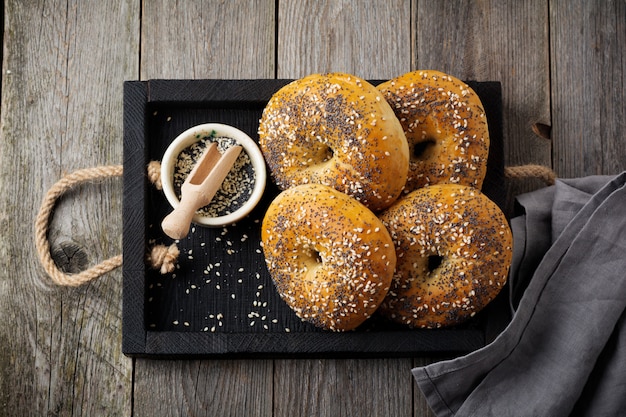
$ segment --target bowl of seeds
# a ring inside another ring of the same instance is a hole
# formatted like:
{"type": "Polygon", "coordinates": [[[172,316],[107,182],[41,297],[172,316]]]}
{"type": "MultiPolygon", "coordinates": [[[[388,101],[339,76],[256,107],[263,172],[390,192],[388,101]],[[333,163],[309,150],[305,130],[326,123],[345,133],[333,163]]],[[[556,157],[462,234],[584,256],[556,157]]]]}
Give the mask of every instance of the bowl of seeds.
{"type": "Polygon", "coordinates": [[[192,222],[199,225],[210,227],[221,227],[234,224],[249,214],[259,202],[265,189],[267,175],[265,162],[259,147],[247,134],[232,126],[218,123],[208,123],[195,126],[186,130],[176,137],[166,150],[161,163],[161,179],[165,196],[172,207],[176,208],[180,204],[182,184],[210,144],[215,142],[220,153],[235,145],[242,145],[242,150],[210,203],[195,212],[192,222]]]}

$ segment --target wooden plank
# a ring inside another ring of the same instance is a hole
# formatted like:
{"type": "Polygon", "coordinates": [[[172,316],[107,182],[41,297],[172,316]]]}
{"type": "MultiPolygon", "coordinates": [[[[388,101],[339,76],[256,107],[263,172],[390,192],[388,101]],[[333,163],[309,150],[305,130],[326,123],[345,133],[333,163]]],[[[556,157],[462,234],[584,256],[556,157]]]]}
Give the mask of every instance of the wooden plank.
{"type": "MultiPolygon", "coordinates": [[[[142,38],[140,76],[142,80],[161,78],[186,79],[224,79],[275,78],[274,63],[275,2],[271,0],[253,1],[204,2],[199,0],[172,3],[167,0],[143,2],[142,19],[142,38]]],[[[272,383],[272,361],[247,360],[238,362],[218,361],[201,361],[189,363],[182,361],[153,361],[137,359],[135,369],[134,412],[136,416],[169,415],[271,415],[272,383]],[[190,371],[200,379],[190,377],[190,371]]]]}
{"type": "MultiPolygon", "coordinates": [[[[538,164],[551,167],[551,144],[548,139],[537,136],[532,129],[535,123],[550,125],[550,98],[548,48],[548,19],[546,2],[538,0],[518,2],[478,1],[453,1],[421,0],[415,2],[414,30],[415,46],[414,69],[438,69],[465,80],[498,81],[502,82],[503,106],[504,155],[506,165],[538,164]]],[[[533,179],[512,181],[507,184],[508,197],[505,206],[505,213],[510,215],[513,211],[513,196],[544,186],[541,182],[533,179]]],[[[416,387],[414,401],[415,415],[432,415],[420,391],[416,387]]],[[[439,359],[433,358],[415,358],[414,366],[422,366],[439,359]]]]}
{"type": "Polygon", "coordinates": [[[272,360],[228,361],[190,360],[180,361],[149,361],[137,360],[135,400],[133,416],[139,417],[168,416],[269,416],[272,412],[272,360]]]}
{"type": "Polygon", "coordinates": [[[309,1],[290,0],[279,2],[278,18],[280,25],[278,29],[277,78],[299,78],[315,72],[346,72],[368,79],[389,79],[410,70],[411,35],[410,26],[410,0],[369,0],[365,2],[351,0],[309,1]]]}
{"type": "Polygon", "coordinates": [[[145,190],[147,181],[145,173],[146,162],[137,165],[136,160],[146,161],[145,125],[144,121],[147,110],[146,106],[148,93],[146,84],[138,81],[125,81],[124,86],[124,160],[123,183],[124,187],[123,196],[124,200],[123,211],[123,315],[123,332],[122,349],[125,354],[144,351],[146,342],[145,337],[145,283],[143,279],[136,279],[144,276],[147,269],[145,260],[146,248],[146,241],[143,211],[136,208],[145,206],[145,190]]]}
{"type": "MultiPolygon", "coordinates": [[[[515,2],[483,1],[446,1],[427,0],[416,2],[416,46],[415,67],[421,69],[437,69],[466,80],[501,81],[503,91],[503,108],[505,165],[509,166],[529,164],[538,164],[551,167],[551,141],[534,134],[533,127],[536,123],[550,125],[550,93],[548,19],[546,1],[538,0],[515,2]]],[[[507,215],[512,212],[514,195],[546,185],[535,180],[510,182],[506,208],[507,215]]]]}
{"type": "Polygon", "coordinates": [[[413,383],[410,371],[410,361],[393,359],[359,359],[327,360],[284,360],[276,361],[275,374],[275,416],[379,416],[411,416],[412,402],[411,388],[413,383]]]}
{"type": "Polygon", "coordinates": [[[598,174],[617,174],[626,169],[626,107],[623,100],[626,95],[626,63],[624,51],[626,47],[626,4],[620,0],[602,2],[570,1],[550,1],[550,22],[552,89],[552,136],[554,144],[554,167],[558,174],[565,177],[574,177],[598,174]]]}
{"type": "MultiPolygon", "coordinates": [[[[136,71],[139,27],[139,1],[46,1],[4,1],[5,20],[0,153],[0,208],[3,236],[0,243],[0,316],[10,324],[0,330],[0,368],[2,385],[0,403],[6,415],[129,415],[131,410],[132,362],[121,353],[121,271],[116,271],[80,288],[61,288],[52,284],[39,265],[34,249],[32,223],[45,191],[66,172],[97,165],[120,164],[122,159],[122,82],[136,71]]],[[[71,272],[121,252],[122,183],[116,180],[82,186],[70,193],[57,205],[50,233],[52,252],[66,254],[66,266],[71,272]]]]}
{"type": "Polygon", "coordinates": [[[274,39],[275,2],[270,0],[255,0],[215,1],[209,2],[196,0],[180,2],[160,0],[145,2],[142,12],[141,63],[140,78],[144,80],[156,78],[187,79],[222,79],[273,78],[275,74],[274,39]]]}
{"type": "MultiPolygon", "coordinates": [[[[357,1],[334,0],[325,2],[309,1],[279,1],[278,22],[277,78],[298,78],[315,72],[345,71],[367,79],[387,79],[410,70],[410,1],[398,0],[391,1],[385,0],[368,1],[366,5],[357,1]]],[[[412,416],[412,405],[406,401],[412,397],[412,384],[410,376],[411,359],[393,359],[378,361],[344,359],[340,360],[301,361],[275,360],[275,386],[274,411],[274,416],[307,415],[327,415],[332,416],[367,415],[412,416]],[[384,384],[384,389],[373,388],[378,384],[384,384]]]]}
{"type": "MultiPolygon", "coordinates": [[[[434,417],[435,415],[430,408],[422,392],[418,389],[417,385],[414,385],[413,395],[413,399],[414,415],[417,416],[430,417],[434,417]]],[[[412,364],[413,368],[418,367],[425,366],[440,360],[448,359],[451,357],[436,356],[432,356],[427,357],[423,357],[415,358],[414,359],[412,364]]]]}

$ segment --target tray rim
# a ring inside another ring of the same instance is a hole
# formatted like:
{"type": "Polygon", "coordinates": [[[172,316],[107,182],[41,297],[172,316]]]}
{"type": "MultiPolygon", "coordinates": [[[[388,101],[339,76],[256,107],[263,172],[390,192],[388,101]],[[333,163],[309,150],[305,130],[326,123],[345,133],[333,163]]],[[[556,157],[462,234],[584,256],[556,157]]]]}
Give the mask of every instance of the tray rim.
{"type": "MultiPolygon", "coordinates": [[[[132,357],[175,358],[186,357],[254,357],[358,357],[409,357],[421,353],[450,353],[471,351],[484,346],[494,331],[488,327],[500,328],[503,324],[492,325],[487,314],[485,328],[424,330],[418,329],[399,332],[384,332],[386,336],[393,333],[419,332],[422,342],[417,345],[409,340],[391,350],[380,348],[372,337],[383,332],[356,332],[336,333],[330,332],[306,333],[306,347],[299,343],[302,333],[227,333],[152,331],[145,326],[145,286],[146,266],[144,259],[146,236],[144,224],[146,205],[147,180],[144,167],[147,163],[146,120],[150,105],[191,106],[201,104],[240,103],[266,101],[277,90],[292,79],[205,79],[201,80],[179,79],[152,79],[140,81],[124,81],[124,88],[123,257],[123,288],[122,353],[132,357]],[[449,346],[452,339],[458,343],[454,349],[449,346]],[[143,211],[135,209],[142,206],[143,211]]],[[[493,126],[502,137],[501,86],[499,81],[464,81],[470,84],[489,84],[499,92],[496,119],[493,126]]],[[[485,310],[494,309],[495,299],[485,310]]],[[[385,80],[370,80],[374,85],[385,80]]],[[[496,171],[504,168],[497,165],[496,171]]]]}

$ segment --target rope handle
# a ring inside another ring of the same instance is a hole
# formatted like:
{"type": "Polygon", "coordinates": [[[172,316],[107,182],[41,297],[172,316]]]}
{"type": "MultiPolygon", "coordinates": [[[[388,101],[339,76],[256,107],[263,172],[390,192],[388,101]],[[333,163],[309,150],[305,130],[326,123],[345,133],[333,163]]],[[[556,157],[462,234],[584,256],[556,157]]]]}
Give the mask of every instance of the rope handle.
{"type": "Polygon", "coordinates": [[[102,166],[79,170],[65,176],[51,187],[44,198],[35,222],[35,244],[40,261],[48,275],[59,285],[77,286],[96,278],[122,265],[122,255],[115,256],[77,274],[66,274],[59,269],[51,256],[48,235],[48,229],[55,204],[58,198],[74,186],[97,179],[121,176],[124,168],[120,165],[113,166],[102,166]]]}
{"type": "MultiPolygon", "coordinates": [[[[56,284],[64,286],[79,286],[103,275],[121,266],[123,262],[123,258],[121,254],[110,258],[81,272],[69,274],[60,270],[51,256],[50,245],[48,238],[49,227],[54,208],[58,199],[69,190],[81,184],[97,180],[123,176],[123,165],[112,165],[110,166],[100,166],[78,170],[65,176],[53,185],[44,197],[35,221],[35,246],[41,264],[48,275],[56,284]]],[[[146,257],[152,267],[165,274],[173,271],[179,254],[176,244],[172,244],[168,247],[161,245],[155,245],[146,257]]],[[[156,165],[151,163],[148,168],[148,176],[156,187],[160,188],[160,180],[157,174],[158,170],[156,165]]]]}
{"type": "Polygon", "coordinates": [[[547,185],[554,185],[556,178],[556,174],[549,168],[541,165],[529,164],[528,165],[505,167],[504,173],[506,178],[515,179],[519,179],[536,178],[541,180],[547,185]]]}
{"type": "MultiPolygon", "coordinates": [[[[45,271],[56,284],[64,286],[79,286],[103,275],[121,266],[123,261],[121,254],[108,259],[79,273],[67,274],[60,270],[52,258],[48,236],[50,222],[54,207],[58,199],[67,191],[78,185],[95,180],[116,177],[120,177],[123,173],[123,165],[112,165],[110,166],[100,166],[78,170],[65,176],[51,187],[44,198],[35,221],[35,241],[38,257],[45,271]]],[[[160,245],[155,245],[146,257],[152,268],[157,269],[163,274],[173,272],[180,251],[175,244],[168,246],[160,245]]],[[[547,185],[553,185],[557,176],[550,168],[539,165],[524,165],[505,168],[505,177],[512,179],[537,178],[543,181],[547,185]]],[[[151,161],[147,168],[147,176],[157,189],[161,189],[160,170],[160,163],[156,161],[151,161]]]]}

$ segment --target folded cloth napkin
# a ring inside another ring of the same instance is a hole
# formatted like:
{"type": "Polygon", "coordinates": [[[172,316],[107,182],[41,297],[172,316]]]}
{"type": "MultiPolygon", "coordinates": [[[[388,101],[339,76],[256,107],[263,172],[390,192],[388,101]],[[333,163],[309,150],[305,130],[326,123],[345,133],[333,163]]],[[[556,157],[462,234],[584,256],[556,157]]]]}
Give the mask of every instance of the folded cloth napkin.
{"type": "Polygon", "coordinates": [[[599,176],[557,181],[556,185],[517,197],[524,214],[511,222],[514,238],[514,255],[510,276],[511,305],[514,312],[511,322],[494,341],[482,348],[465,356],[413,369],[413,376],[436,416],[493,416],[504,417],[617,416],[626,415],[626,172],[616,176],[599,176]]]}

